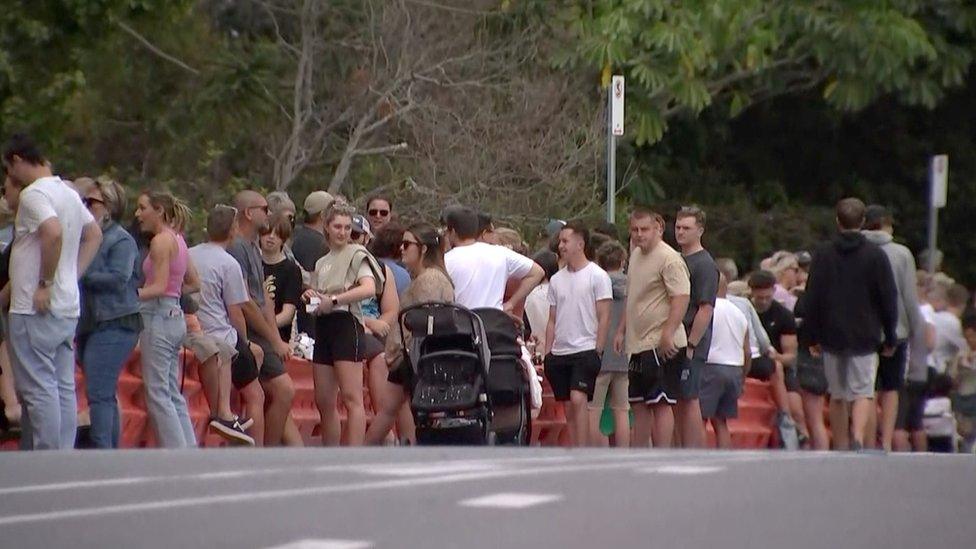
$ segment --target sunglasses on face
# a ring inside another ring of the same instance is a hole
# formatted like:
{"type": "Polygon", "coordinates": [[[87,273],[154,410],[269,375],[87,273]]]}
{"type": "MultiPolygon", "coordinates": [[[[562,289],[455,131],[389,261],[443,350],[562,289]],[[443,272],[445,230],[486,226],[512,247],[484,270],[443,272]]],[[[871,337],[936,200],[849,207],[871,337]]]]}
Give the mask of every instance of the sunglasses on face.
{"type": "Polygon", "coordinates": [[[390,210],[380,209],[371,209],[367,211],[369,215],[375,217],[386,217],[390,214],[390,210]]]}
{"type": "Polygon", "coordinates": [[[419,249],[420,245],[422,245],[418,242],[403,240],[400,246],[401,250],[405,250],[409,249],[410,246],[418,246],[419,249]]]}
{"type": "Polygon", "coordinates": [[[82,200],[84,205],[88,208],[92,208],[90,207],[95,203],[101,204],[104,205],[105,203],[103,200],[95,198],[87,197],[82,200]]]}

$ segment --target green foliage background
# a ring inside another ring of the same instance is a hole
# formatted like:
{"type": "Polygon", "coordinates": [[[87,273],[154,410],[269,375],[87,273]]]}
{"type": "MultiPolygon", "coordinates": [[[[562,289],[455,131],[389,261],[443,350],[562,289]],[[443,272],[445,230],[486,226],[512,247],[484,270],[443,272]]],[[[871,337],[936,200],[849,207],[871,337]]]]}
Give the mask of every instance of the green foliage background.
{"type": "MultiPolygon", "coordinates": [[[[488,29],[500,35],[531,30],[536,67],[554,68],[570,87],[584,85],[593,109],[603,108],[603,84],[612,73],[627,75],[627,133],[617,154],[621,212],[631,203],[648,203],[669,215],[681,203],[696,202],[711,214],[707,242],[717,255],[733,255],[745,271],[774,249],[806,249],[833,231],[831,203],[850,193],[889,206],[896,214],[898,237],[918,252],[925,242],[926,167],[930,154],[950,154],[949,206],[941,212],[940,239],[950,273],[970,284],[976,283],[976,247],[970,214],[976,189],[976,72],[976,4],[967,0],[565,0],[433,1],[425,3],[476,12],[488,29]]],[[[248,186],[270,188],[272,170],[266,149],[286,126],[276,105],[288,101],[291,67],[258,3],[246,0],[10,0],[0,12],[0,135],[26,129],[42,141],[59,171],[68,176],[111,172],[131,188],[167,185],[202,208],[248,186]],[[136,36],[185,65],[163,60],[136,36]]],[[[417,164],[396,157],[364,159],[355,165],[345,191],[354,196],[415,174],[417,164]]],[[[394,1],[335,1],[326,34],[337,42],[368,25],[367,9],[380,10],[394,1]]],[[[296,198],[328,181],[335,166],[325,161],[306,170],[289,190],[296,198]]],[[[359,65],[355,58],[325,54],[320,71],[342,84],[359,65]]],[[[540,201],[518,216],[574,215],[581,212],[552,212],[540,201]]],[[[599,198],[604,190],[596,184],[588,192],[599,198]]]]}

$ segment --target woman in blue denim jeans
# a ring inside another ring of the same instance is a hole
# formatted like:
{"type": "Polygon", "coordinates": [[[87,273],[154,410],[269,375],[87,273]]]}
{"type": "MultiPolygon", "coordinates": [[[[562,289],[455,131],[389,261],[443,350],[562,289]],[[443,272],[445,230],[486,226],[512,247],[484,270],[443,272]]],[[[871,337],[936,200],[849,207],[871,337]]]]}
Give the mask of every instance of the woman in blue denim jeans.
{"type": "Polygon", "coordinates": [[[137,271],[138,251],[134,239],[118,222],[126,208],[125,192],[121,185],[106,177],[99,177],[88,191],[83,201],[102,228],[103,238],[97,254],[81,279],[82,310],[78,330],[78,353],[85,375],[91,422],[90,437],[95,448],[118,448],[120,434],[120,420],[116,394],[119,377],[122,367],[136,345],[142,325],[139,313],[137,271]]]}
{"type": "Polygon", "coordinates": [[[190,262],[187,247],[181,233],[189,217],[189,208],[180,200],[167,192],[149,191],[139,195],[136,217],[143,231],[152,235],[149,252],[142,266],[145,283],[138,291],[144,328],[140,340],[143,382],[146,393],[149,418],[155,429],[158,446],[166,448],[196,447],[196,438],[186,402],[181,392],[180,379],[180,352],[186,332],[186,324],[180,303],[181,289],[199,290],[199,280],[190,262]]]}

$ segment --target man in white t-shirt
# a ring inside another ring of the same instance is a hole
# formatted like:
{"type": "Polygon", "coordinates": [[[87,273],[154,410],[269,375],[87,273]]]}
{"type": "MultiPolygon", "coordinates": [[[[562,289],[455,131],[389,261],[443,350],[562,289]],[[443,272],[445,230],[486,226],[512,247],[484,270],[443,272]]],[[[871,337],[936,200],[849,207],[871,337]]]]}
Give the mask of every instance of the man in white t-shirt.
{"type": "Polygon", "coordinates": [[[720,274],[719,284],[712,322],[712,340],[702,377],[700,400],[701,413],[704,420],[710,421],[716,434],[717,446],[722,449],[731,449],[731,437],[727,421],[737,417],[737,401],[742,392],[744,380],[750,366],[752,355],[748,319],[732,302],[726,299],[727,281],[724,274],[720,274]]]}
{"type": "Polygon", "coordinates": [[[484,308],[500,309],[512,315],[516,305],[522,303],[534,287],[538,285],[544,277],[543,269],[530,259],[502,246],[479,242],[479,215],[469,208],[453,208],[445,214],[446,234],[453,248],[445,255],[445,265],[455,287],[456,302],[469,309],[484,308]],[[509,279],[521,280],[518,287],[508,301],[503,303],[506,285],[509,279]]]}
{"type": "Polygon", "coordinates": [[[611,279],[604,270],[587,258],[589,232],[581,222],[574,221],[567,224],[560,232],[559,253],[566,265],[550,278],[549,300],[550,308],[545,345],[545,374],[549,381],[557,401],[566,403],[567,427],[570,433],[571,445],[587,446],[588,420],[588,402],[593,398],[595,382],[602,366],[602,355],[605,347],[613,296],[611,279]]]}
{"type": "Polygon", "coordinates": [[[4,186],[9,207],[16,210],[15,237],[10,260],[10,284],[3,294],[10,301],[9,336],[15,383],[23,405],[21,446],[25,449],[70,449],[74,447],[77,425],[73,341],[80,312],[79,280],[96,253],[101,241],[101,230],[75,191],[51,172],[50,166],[31,139],[23,135],[14,135],[3,150],[3,165],[8,175],[4,186]]]}

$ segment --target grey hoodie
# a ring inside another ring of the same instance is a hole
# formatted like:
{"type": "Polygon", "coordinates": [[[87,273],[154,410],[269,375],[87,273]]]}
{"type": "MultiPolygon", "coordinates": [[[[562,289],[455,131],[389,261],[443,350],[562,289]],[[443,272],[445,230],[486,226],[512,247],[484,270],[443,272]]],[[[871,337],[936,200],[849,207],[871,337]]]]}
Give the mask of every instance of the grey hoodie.
{"type": "Polygon", "coordinates": [[[868,241],[880,247],[889,259],[897,289],[898,299],[898,320],[896,332],[898,340],[906,340],[916,334],[924,334],[924,321],[920,313],[917,295],[916,263],[912,254],[908,248],[893,241],[893,237],[885,231],[864,230],[863,233],[868,241]]]}

